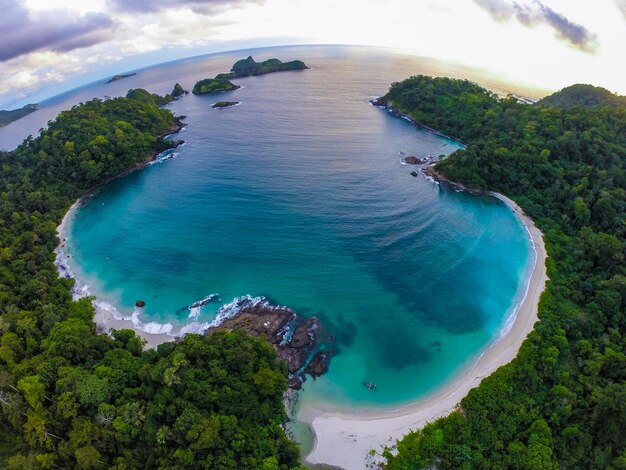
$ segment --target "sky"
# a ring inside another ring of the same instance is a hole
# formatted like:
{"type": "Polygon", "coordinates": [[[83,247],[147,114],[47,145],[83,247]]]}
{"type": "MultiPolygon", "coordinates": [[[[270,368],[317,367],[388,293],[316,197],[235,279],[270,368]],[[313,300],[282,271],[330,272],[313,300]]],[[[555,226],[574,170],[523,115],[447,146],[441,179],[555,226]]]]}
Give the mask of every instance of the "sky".
{"type": "Polygon", "coordinates": [[[487,70],[525,86],[554,90],[576,83],[590,83],[626,95],[626,0],[237,0],[0,0],[0,109],[7,109],[30,102],[36,102],[77,86],[137,68],[190,56],[236,49],[277,45],[308,44],[348,44],[397,48],[409,53],[487,70]]]}

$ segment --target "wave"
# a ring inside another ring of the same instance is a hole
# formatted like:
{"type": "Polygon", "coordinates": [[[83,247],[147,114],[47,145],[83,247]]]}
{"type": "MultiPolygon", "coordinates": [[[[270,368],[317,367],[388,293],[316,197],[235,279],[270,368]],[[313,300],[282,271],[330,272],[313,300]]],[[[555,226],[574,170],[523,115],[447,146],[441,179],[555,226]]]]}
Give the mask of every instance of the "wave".
{"type": "Polygon", "coordinates": [[[210,303],[214,301],[220,302],[221,300],[219,294],[215,293],[212,293],[193,303],[185,308],[189,311],[188,318],[197,319],[201,313],[203,309],[203,307],[210,303]]]}
{"type": "MultiPolygon", "coordinates": [[[[135,330],[151,334],[165,334],[174,338],[182,336],[188,333],[204,333],[207,329],[218,326],[227,319],[235,316],[244,309],[258,307],[271,307],[270,302],[263,296],[256,297],[249,295],[244,295],[222,305],[217,311],[215,318],[211,321],[203,322],[195,321],[183,324],[177,327],[170,322],[162,323],[154,321],[145,321],[141,319],[144,308],[135,307],[130,315],[122,313],[114,304],[100,299],[94,299],[93,304],[97,312],[105,312],[117,320],[131,322],[135,330]]],[[[83,282],[76,276],[69,262],[70,258],[69,250],[66,243],[61,243],[55,250],[55,264],[61,277],[74,280],[74,285],[71,291],[72,297],[75,300],[93,295],[91,285],[83,282]]],[[[205,305],[214,302],[222,302],[218,293],[211,293],[182,309],[189,311],[188,318],[197,319],[205,305]]],[[[63,237],[67,236],[64,232],[63,237]]]]}
{"type": "Polygon", "coordinates": [[[156,158],[148,163],[147,166],[151,166],[165,161],[171,159],[176,158],[179,154],[175,152],[174,151],[173,149],[169,149],[157,155],[156,158]]]}

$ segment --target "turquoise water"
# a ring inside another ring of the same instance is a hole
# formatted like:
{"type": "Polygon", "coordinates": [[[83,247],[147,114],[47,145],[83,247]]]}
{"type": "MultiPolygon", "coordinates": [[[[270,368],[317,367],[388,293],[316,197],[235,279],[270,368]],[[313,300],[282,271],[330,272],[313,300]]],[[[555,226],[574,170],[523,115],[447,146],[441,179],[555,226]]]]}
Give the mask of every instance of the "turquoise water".
{"type": "MultiPolygon", "coordinates": [[[[100,303],[128,317],[137,299],[147,301],[141,317],[145,329],[173,334],[201,329],[215,318],[218,307],[241,295],[265,296],[275,304],[288,305],[304,316],[317,315],[335,338],[332,346],[336,352],[327,375],[304,383],[303,399],[340,407],[386,406],[403,404],[433,390],[481,351],[501,333],[506,321],[523,294],[526,273],[532,260],[530,243],[522,225],[505,205],[494,199],[445,190],[421,176],[410,176],[415,167],[401,165],[399,151],[418,156],[447,154],[459,148],[456,143],[427,132],[368,104],[369,99],[384,93],[390,82],[413,73],[429,73],[420,61],[409,62],[388,52],[364,49],[296,48],[260,52],[257,61],[276,56],[285,60],[303,58],[314,69],[237,80],[244,88],[218,98],[241,101],[242,105],[217,111],[210,107],[217,97],[189,95],[170,106],[175,113],[187,115],[188,128],[175,137],[187,141],[170,158],[109,184],[75,213],[68,240],[73,271],[100,303]],[[188,305],[210,294],[219,294],[221,301],[190,312],[188,305]],[[365,380],[378,383],[374,394],[361,385],[365,380]]],[[[178,63],[149,71],[141,80],[182,84],[190,90],[195,80],[225,70],[241,53],[178,63]]]]}

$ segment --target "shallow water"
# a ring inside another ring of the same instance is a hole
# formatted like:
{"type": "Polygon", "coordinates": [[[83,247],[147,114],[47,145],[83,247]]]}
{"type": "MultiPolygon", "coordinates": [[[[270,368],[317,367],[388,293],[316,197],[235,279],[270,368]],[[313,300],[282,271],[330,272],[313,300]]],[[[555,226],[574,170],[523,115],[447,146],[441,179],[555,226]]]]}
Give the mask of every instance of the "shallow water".
{"type": "MultiPolygon", "coordinates": [[[[94,295],[124,315],[130,315],[136,299],[147,301],[141,316],[147,330],[171,332],[199,330],[214,319],[219,306],[241,295],[265,296],[275,303],[292,307],[302,315],[317,315],[335,339],[330,345],[336,352],[327,375],[304,385],[303,400],[343,407],[397,406],[434,390],[498,336],[522,294],[531,258],[530,242],[522,225],[505,205],[494,199],[445,190],[421,176],[412,178],[413,165],[402,166],[399,152],[417,156],[448,154],[459,148],[455,142],[417,129],[407,122],[368,104],[368,100],[384,93],[390,82],[415,73],[434,73],[430,63],[385,51],[362,48],[284,48],[256,53],[255,58],[304,59],[313,69],[236,80],[243,88],[218,97],[189,95],[170,106],[175,113],[187,115],[188,127],[176,137],[187,141],[171,157],[110,184],[76,212],[68,240],[72,269],[94,295]],[[214,292],[222,300],[192,311],[187,306],[214,292]],[[209,106],[219,99],[242,101],[242,105],[217,111],[209,106]],[[362,385],[364,381],[377,383],[378,391],[372,392],[362,385]]],[[[168,91],[176,80],[189,90],[196,80],[223,71],[245,52],[165,65],[116,83],[122,89],[139,85],[158,92],[168,91]]],[[[92,93],[102,93],[100,84],[92,93]]]]}

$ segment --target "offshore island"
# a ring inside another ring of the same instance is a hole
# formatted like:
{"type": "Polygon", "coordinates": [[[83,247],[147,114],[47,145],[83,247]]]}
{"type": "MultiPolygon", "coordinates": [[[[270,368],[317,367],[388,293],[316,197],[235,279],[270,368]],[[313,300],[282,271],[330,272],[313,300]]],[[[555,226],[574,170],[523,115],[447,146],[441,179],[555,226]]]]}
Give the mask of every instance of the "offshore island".
{"type": "Polygon", "coordinates": [[[233,84],[230,80],[240,78],[263,75],[271,73],[289,71],[304,70],[308,68],[304,62],[300,60],[294,60],[286,62],[274,58],[261,62],[256,62],[251,55],[234,63],[230,72],[226,73],[220,73],[213,78],[209,78],[198,81],[194,86],[192,93],[198,95],[237,90],[241,86],[233,84]]]}

